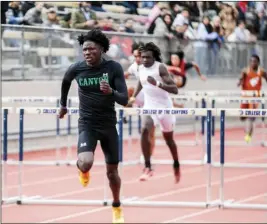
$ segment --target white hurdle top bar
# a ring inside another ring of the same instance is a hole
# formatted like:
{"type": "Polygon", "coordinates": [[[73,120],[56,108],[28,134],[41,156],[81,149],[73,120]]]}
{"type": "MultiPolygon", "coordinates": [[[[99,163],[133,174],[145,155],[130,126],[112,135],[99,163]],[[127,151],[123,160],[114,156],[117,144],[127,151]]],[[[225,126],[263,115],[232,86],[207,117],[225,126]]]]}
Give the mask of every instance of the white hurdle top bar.
{"type": "MultiPolygon", "coordinates": [[[[169,109],[169,108],[144,109],[136,108],[117,108],[116,110],[117,112],[122,109],[128,115],[152,115],[161,114],[159,115],[165,114],[179,116],[206,116],[209,109],[213,116],[220,116],[221,111],[225,111],[225,116],[236,117],[267,117],[267,109],[240,109],[218,108],[219,109],[211,108],[183,108],[179,109],[173,108],[169,109]]],[[[48,115],[54,114],[52,115],[58,114],[60,109],[56,107],[27,107],[23,108],[16,108],[15,113],[19,114],[21,109],[24,109],[24,114],[44,114],[48,115]]],[[[79,115],[79,108],[68,108],[68,114],[73,114],[79,115]]],[[[9,114],[14,112],[13,108],[8,107],[6,108],[2,108],[2,114],[4,109],[8,109],[9,114]]]]}
{"type": "MultiPolygon", "coordinates": [[[[207,96],[203,97],[199,96],[188,96],[176,95],[172,95],[172,98],[176,100],[190,102],[188,101],[194,102],[199,101],[202,99],[204,99],[210,102],[210,101],[214,100],[218,103],[266,103],[267,101],[267,97],[253,97],[249,98],[241,97],[215,97],[207,96]]],[[[54,97],[2,97],[2,103],[56,103],[59,99],[60,98],[54,97]]],[[[79,98],[77,97],[69,97],[70,100],[75,103],[79,103],[79,98]]]]}

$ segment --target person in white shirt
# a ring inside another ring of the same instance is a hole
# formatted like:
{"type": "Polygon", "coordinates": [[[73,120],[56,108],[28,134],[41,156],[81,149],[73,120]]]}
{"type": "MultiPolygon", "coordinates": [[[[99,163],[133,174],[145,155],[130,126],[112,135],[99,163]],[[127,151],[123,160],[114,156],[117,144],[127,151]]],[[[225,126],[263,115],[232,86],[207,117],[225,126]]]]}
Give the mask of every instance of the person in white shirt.
{"type": "MultiPolygon", "coordinates": [[[[141,66],[141,56],[139,50],[140,47],[144,45],[141,41],[140,43],[134,43],[132,46],[132,52],[134,59],[133,65],[132,63],[124,75],[127,80],[130,76],[134,76],[137,80],[139,77],[139,73],[138,75],[140,64],[141,66]]],[[[144,102],[144,98],[143,93],[141,90],[140,92],[136,98],[135,104],[140,107],[142,107],[144,102]]],[[[134,87],[128,87],[128,94],[129,98],[133,96],[132,95],[134,91],[134,87]]]]}
{"type": "MultiPolygon", "coordinates": [[[[139,79],[139,68],[141,64],[141,55],[139,49],[140,47],[144,45],[144,43],[140,42],[138,43],[134,43],[132,46],[132,53],[135,59],[133,64],[128,68],[127,72],[125,72],[125,77],[127,80],[130,76],[134,76],[138,81],[139,79]]],[[[136,95],[135,101],[133,106],[142,107],[143,107],[144,103],[144,95],[142,89],[137,96],[136,95]]],[[[155,128],[153,127],[150,131],[150,139],[151,147],[150,152],[152,157],[155,145],[155,128]]],[[[128,97],[129,99],[132,97],[135,90],[135,88],[133,87],[128,87],[128,97]]],[[[125,119],[124,117],[124,122],[127,123],[126,117],[125,119]]],[[[133,105],[128,105],[125,107],[130,107],[133,105]]],[[[152,127],[153,125],[153,124],[151,125],[152,127]]]]}
{"type": "MultiPolygon", "coordinates": [[[[144,109],[167,108],[173,108],[173,103],[169,93],[178,94],[178,89],[172,78],[169,74],[166,67],[161,61],[161,53],[159,48],[151,41],[140,48],[142,64],[139,68],[139,79],[137,87],[133,95],[129,100],[129,104],[133,104],[137,95],[142,90],[144,94],[144,109]]],[[[151,158],[150,150],[151,146],[149,135],[151,129],[158,123],[160,127],[167,145],[169,148],[174,161],[173,165],[175,178],[175,182],[178,183],[180,179],[180,165],[179,163],[177,146],[173,137],[173,130],[175,123],[175,115],[159,114],[154,115],[144,116],[143,115],[142,120],[141,146],[145,162],[145,167],[139,180],[144,181],[153,175],[150,158],[151,158]]]]}

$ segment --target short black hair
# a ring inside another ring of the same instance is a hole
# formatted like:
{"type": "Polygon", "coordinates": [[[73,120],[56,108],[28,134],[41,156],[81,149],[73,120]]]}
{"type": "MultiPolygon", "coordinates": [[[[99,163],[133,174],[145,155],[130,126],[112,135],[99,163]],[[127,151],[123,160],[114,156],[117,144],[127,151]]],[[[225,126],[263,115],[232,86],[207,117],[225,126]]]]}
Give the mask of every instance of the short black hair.
{"type": "Polygon", "coordinates": [[[257,59],[257,60],[260,64],[260,59],[258,55],[256,54],[254,54],[250,57],[253,58],[257,59]]]}
{"type": "Polygon", "coordinates": [[[81,34],[77,39],[78,41],[81,46],[87,41],[91,41],[96,43],[102,46],[105,53],[109,50],[110,44],[109,40],[105,34],[99,29],[92,29],[85,35],[81,34]]]}
{"type": "Polygon", "coordinates": [[[177,52],[170,53],[178,56],[180,60],[183,60],[184,58],[184,52],[182,50],[178,50],[177,52]]]}
{"type": "Polygon", "coordinates": [[[152,52],[154,57],[156,61],[161,62],[162,62],[161,53],[160,49],[152,42],[148,42],[150,43],[146,43],[143,47],[142,45],[139,49],[141,53],[143,51],[150,51],[152,52]]]}
{"type": "Polygon", "coordinates": [[[136,50],[140,49],[143,45],[144,47],[144,43],[142,42],[134,42],[132,45],[132,53],[136,50]]]}

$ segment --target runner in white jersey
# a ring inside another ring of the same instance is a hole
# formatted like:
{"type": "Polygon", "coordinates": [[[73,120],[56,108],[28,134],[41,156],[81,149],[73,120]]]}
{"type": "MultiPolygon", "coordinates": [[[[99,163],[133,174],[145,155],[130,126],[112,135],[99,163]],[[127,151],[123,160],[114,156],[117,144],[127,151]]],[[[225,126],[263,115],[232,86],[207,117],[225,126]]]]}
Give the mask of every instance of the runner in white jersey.
{"type": "MultiPolygon", "coordinates": [[[[139,68],[141,64],[141,59],[139,49],[139,47],[143,45],[143,43],[141,42],[139,43],[134,43],[132,46],[132,53],[135,59],[133,65],[132,63],[125,74],[125,78],[128,79],[129,77],[130,76],[134,76],[138,81],[139,77],[139,68]]],[[[139,107],[142,107],[144,103],[144,98],[143,91],[139,91],[141,92],[136,96],[135,105],[139,107]]],[[[133,91],[134,93],[134,88],[132,87],[128,87],[128,94],[129,98],[132,97],[133,91]]]]}
{"type": "MultiPolygon", "coordinates": [[[[139,49],[140,47],[144,45],[142,42],[138,42],[140,43],[134,43],[132,46],[132,53],[135,59],[134,63],[130,66],[125,74],[125,78],[128,79],[130,75],[131,76],[134,76],[138,81],[139,79],[139,68],[141,65],[141,55],[139,49]]],[[[142,89],[136,97],[134,102],[134,106],[141,107],[143,107],[144,103],[144,95],[142,89]]],[[[150,136],[151,148],[150,147],[151,157],[152,155],[154,150],[155,144],[155,128],[152,128],[150,132],[150,136]]],[[[134,91],[134,87],[128,87],[128,94],[129,100],[133,95],[134,91]]],[[[131,107],[133,105],[127,105],[127,107],[131,107]]],[[[127,122],[125,117],[124,121],[127,122]]],[[[150,125],[153,126],[153,123],[150,125]]]]}
{"type": "MultiPolygon", "coordinates": [[[[142,90],[144,94],[144,109],[167,108],[173,108],[173,103],[169,94],[169,93],[178,94],[178,88],[169,74],[165,65],[161,63],[161,53],[159,48],[153,43],[151,42],[146,44],[141,48],[140,48],[142,64],[139,68],[139,79],[138,86],[129,101],[130,103],[134,102],[135,98],[139,93],[142,90]]],[[[178,183],[180,179],[180,167],[179,163],[177,146],[173,138],[173,130],[175,122],[175,116],[164,114],[162,115],[143,116],[142,119],[143,123],[141,141],[141,146],[145,162],[145,167],[143,173],[140,178],[143,182],[153,175],[153,171],[151,167],[151,156],[150,152],[151,144],[149,137],[150,130],[158,123],[160,127],[167,145],[171,152],[174,161],[173,165],[175,178],[175,182],[178,183]]]]}

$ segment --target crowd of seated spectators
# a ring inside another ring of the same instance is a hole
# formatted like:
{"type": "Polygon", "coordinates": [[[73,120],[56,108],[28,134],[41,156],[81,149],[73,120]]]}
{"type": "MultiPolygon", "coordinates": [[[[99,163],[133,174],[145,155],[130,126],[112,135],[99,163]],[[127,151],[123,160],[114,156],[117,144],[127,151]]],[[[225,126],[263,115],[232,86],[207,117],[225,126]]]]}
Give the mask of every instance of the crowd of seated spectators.
{"type": "Polygon", "coordinates": [[[98,28],[107,31],[133,33],[142,33],[153,34],[159,36],[164,36],[169,39],[175,38],[186,39],[199,39],[224,41],[245,42],[254,42],[258,40],[267,40],[267,2],[254,2],[250,1],[228,2],[161,2],[154,1],[138,2],[133,1],[129,2],[118,1],[114,2],[110,1],[94,2],[76,2],[76,7],[71,8],[62,6],[58,6],[53,2],[49,3],[25,1],[23,2],[1,2],[1,23],[12,24],[21,24],[33,26],[41,26],[57,28],[87,29],[98,28]],[[123,18],[111,16],[108,10],[108,5],[118,7],[117,13],[129,15],[123,18]],[[104,13],[106,16],[99,18],[97,13],[104,13]]]}

